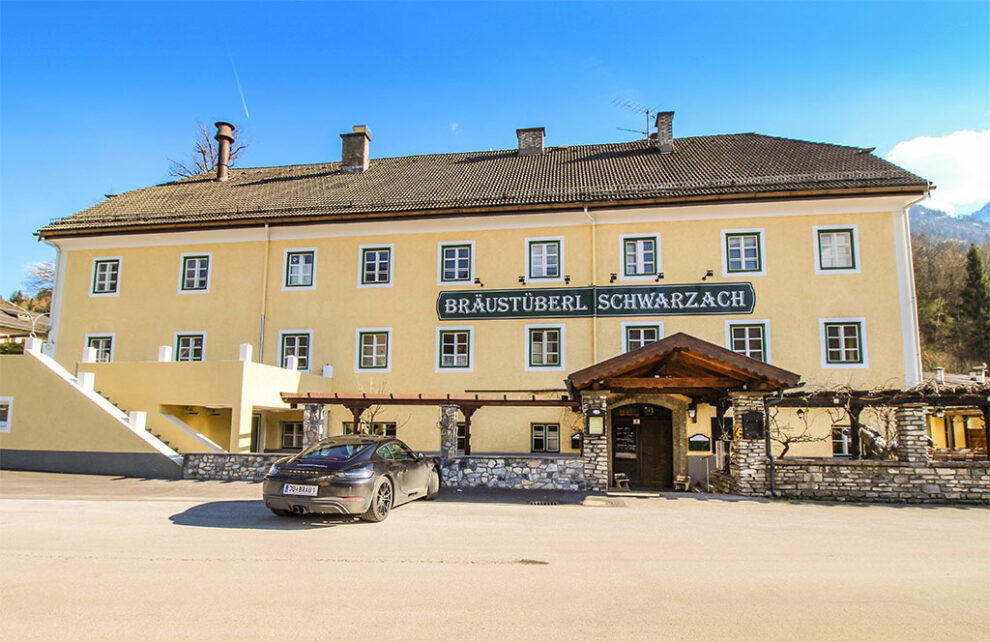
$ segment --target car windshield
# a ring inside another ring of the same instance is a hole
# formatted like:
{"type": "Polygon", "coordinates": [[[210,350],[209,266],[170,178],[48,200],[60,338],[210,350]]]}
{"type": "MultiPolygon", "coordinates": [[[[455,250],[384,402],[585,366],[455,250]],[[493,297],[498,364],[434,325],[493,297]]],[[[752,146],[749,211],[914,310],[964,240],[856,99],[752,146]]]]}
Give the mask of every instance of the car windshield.
{"type": "Polygon", "coordinates": [[[368,446],[368,444],[356,443],[347,443],[343,444],[331,441],[316,444],[304,451],[299,456],[302,458],[318,458],[330,460],[341,461],[349,459],[353,457],[368,446]]]}

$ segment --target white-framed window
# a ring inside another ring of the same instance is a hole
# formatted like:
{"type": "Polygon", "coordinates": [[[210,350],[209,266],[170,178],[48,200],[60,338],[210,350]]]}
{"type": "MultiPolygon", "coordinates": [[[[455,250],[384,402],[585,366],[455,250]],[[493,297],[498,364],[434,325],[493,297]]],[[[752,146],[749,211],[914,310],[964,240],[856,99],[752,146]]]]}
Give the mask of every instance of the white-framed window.
{"type": "Polygon", "coordinates": [[[119,292],[121,268],[121,257],[102,257],[93,259],[93,272],[90,292],[90,296],[116,296],[119,292]]]}
{"type": "MultiPolygon", "coordinates": [[[[362,434],[381,435],[379,436],[393,437],[397,437],[397,426],[396,422],[381,422],[375,421],[370,424],[366,421],[361,421],[361,426],[362,434]]],[[[354,434],[354,421],[342,421],[343,434],[354,434]]]]}
{"type": "Polygon", "coordinates": [[[474,278],[474,251],[475,245],[474,241],[459,241],[455,242],[442,242],[438,244],[438,285],[454,283],[471,283],[474,278]]]}
{"type": "Polygon", "coordinates": [[[643,280],[655,278],[661,271],[660,234],[622,234],[620,238],[620,253],[622,265],[621,273],[624,280],[643,280]]]}
{"type": "Polygon", "coordinates": [[[115,333],[103,333],[101,334],[90,334],[86,335],[86,348],[92,348],[96,351],[95,362],[113,362],[113,350],[115,333]]]}
{"type": "Polygon", "coordinates": [[[302,448],[304,431],[302,422],[281,422],[281,447],[284,449],[298,449],[302,448]]]}
{"type": "Polygon", "coordinates": [[[766,259],[764,237],[764,229],[752,229],[727,229],[721,231],[722,239],[722,250],[723,276],[744,275],[766,275],[766,259]]]}
{"type": "Polygon", "coordinates": [[[178,362],[181,361],[204,361],[206,332],[175,333],[174,350],[174,360],[178,362]]]}
{"type": "Polygon", "coordinates": [[[559,424],[551,423],[531,423],[531,452],[536,453],[560,453],[560,429],[559,424]]]}
{"type": "Polygon", "coordinates": [[[181,266],[179,288],[179,293],[208,293],[210,288],[210,268],[212,253],[181,254],[181,266]]]}
{"type": "Polygon", "coordinates": [[[457,327],[445,326],[436,328],[436,372],[449,371],[468,372],[473,371],[474,360],[473,341],[473,326],[457,327]]]}
{"type": "Polygon", "coordinates": [[[816,265],[816,273],[858,273],[860,269],[858,235],[858,225],[842,225],[840,226],[815,226],[813,230],[814,234],[816,265]]]}
{"type": "Polygon", "coordinates": [[[526,238],[527,280],[536,281],[558,281],[563,280],[564,270],[564,237],[549,237],[545,238],[526,238]]]}
{"type": "Polygon", "coordinates": [[[297,358],[297,370],[310,373],[310,365],[312,349],[312,330],[288,330],[279,332],[280,350],[279,364],[282,368],[286,367],[288,357],[293,356],[297,358]]]}
{"type": "Polygon", "coordinates": [[[355,372],[390,372],[392,344],[391,339],[392,328],[357,328],[356,333],[355,372]]]}
{"type": "Polygon", "coordinates": [[[621,325],[622,331],[622,352],[629,352],[659,341],[663,336],[663,323],[656,323],[623,322],[621,325]]]}
{"type": "Polygon", "coordinates": [[[854,318],[842,318],[820,319],[820,336],[823,368],[868,368],[868,360],[865,319],[861,317],[854,318]]]}
{"type": "Polygon", "coordinates": [[[771,362],[769,327],[769,320],[753,320],[743,321],[725,321],[726,346],[734,352],[767,363],[771,362]]]}
{"type": "Polygon", "coordinates": [[[850,437],[851,425],[833,425],[832,430],[832,447],[833,457],[851,457],[850,442],[850,437]]]}
{"type": "Polygon", "coordinates": [[[0,396],[0,433],[9,433],[12,425],[13,405],[14,400],[13,396],[0,396]]]}
{"type": "Polygon", "coordinates": [[[526,325],[525,367],[526,371],[546,371],[563,370],[565,366],[565,326],[561,324],[547,324],[545,325],[526,325]]]}
{"type": "Polygon", "coordinates": [[[392,285],[392,264],[394,246],[390,243],[380,245],[362,245],[359,249],[360,262],[359,267],[359,287],[388,287],[392,285]]]}
{"type": "Polygon", "coordinates": [[[282,290],[307,290],[315,288],[316,278],[317,252],[316,248],[305,248],[297,249],[293,248],[284,250],[282,290]]]}

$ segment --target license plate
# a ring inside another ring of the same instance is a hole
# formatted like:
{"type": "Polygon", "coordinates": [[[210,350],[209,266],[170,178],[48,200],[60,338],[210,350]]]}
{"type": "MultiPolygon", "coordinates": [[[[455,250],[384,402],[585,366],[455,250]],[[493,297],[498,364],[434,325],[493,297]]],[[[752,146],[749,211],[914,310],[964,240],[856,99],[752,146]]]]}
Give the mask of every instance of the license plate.
{"type": "Polygon", "coordinates": [[[290,495],[317,496],[318,492],[318,487],[314,485],[285,484],[283,490],[283,494],[290,495]]]}

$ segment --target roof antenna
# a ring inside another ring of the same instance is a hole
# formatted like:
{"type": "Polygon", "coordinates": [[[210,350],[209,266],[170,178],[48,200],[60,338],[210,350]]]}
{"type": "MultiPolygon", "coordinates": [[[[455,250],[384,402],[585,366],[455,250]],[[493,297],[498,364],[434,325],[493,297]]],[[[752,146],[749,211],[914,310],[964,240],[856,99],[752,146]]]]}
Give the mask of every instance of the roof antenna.
{"type": "Polygon", "coordinates": [[[619,127],[615,128],[618,130],[637,133],[644,136],[645,141],[650,139],[654,122],[658,109],[651,110],[642,106],[617,99],[614,99],[611,104],[626,108],[644,114],[646,119],[646,130],[638,130],[619,127]]]}

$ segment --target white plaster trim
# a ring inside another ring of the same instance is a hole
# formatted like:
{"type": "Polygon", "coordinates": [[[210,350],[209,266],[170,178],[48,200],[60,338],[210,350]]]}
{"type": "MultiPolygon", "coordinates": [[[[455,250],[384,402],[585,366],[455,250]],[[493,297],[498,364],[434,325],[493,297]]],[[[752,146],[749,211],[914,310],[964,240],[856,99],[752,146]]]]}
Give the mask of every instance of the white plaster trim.
{"type": "Polygon", "coordinates": [[[104,337],[111,337],[110,363],[114,361],[114,356],[117,342],[116,341],[116,336],[114,332],[108,332],[102,333],[98,332],[96,333],[86,334],[84,338],[84,350],[89,347],[89,342],[91,338],[104,337]]]}
{"type": "Polygon", "coordinates": [[[173,340],[172,344],[173,348],[173,362],[186,363],[193,363],[206,361],[207,335],[206,331],[181,331],[173,333],[173,340]],[[178,360],[179,349],[178,340],[180,336],[202,336],[202,359],[199,360],[183,361],[178,360]]]}
{"type": "Polygon", "coordinates": [[[658,330],[658,341],[664,338],[664,323],[661,321],[655,322],[633,321],[621,322],[620,351],[620,355],[630,351],[627,339],[627,330],[631,328],[647,328],[656,327],[658,330]]]}
{"type": "Polygon", "coordinates": [[[393,341],[392,327],[371,327],[369,328],[355,328],[355,348],[354,373],[387,373],[391,372],[393,341]],[[361,352],[361,343],[360,341],[362,333],[383,333],[387,333],[386,367],[382,368],[362,368],[360,364],[361,352]]]}
{"type": "Polygon", "coordinates": [[[50,322],[49,327],[48,342],[57,348],[58,329],[61,317],[61,312],[62,298],[65,280],[65,253],[61,246],[53,242],[46,242],[56,250],[56,273],[55,280],[53,284],[53,296],[52,305],[49,317],[50,322]]]}
{"type": "Polygon", "coordinates": [[[895,256],[898,283],[901,320],[902,341],[905,369],[905,385],[910,388],[922,382],[922,365],[920,343],[920,334],[912,256],[910,225],[907,206],[903,210],[893,212],[893,221],[895,256]]]}
{"type": "Polygon", "coordinates": [[[659,232],[649,232],[638,234],[619,234],[619,266],[617,274],[619,281],[655,281],[658,273],[663,272],[662,264],[661,235],[659,232]],[[656,269],[652,274],[629,276],[625,276],[625,244],[626,240],[642,239],[652,237],[655,239],[656,269]]]}
{"type": "Polygon", "coordinates": [[[392,287],[395,277],[396,257],[393,243],[383,243],[381,244],[364,244],[358,246],[358,263],[357,288],[381,288],[392,287]],[[389,266],[388,268],[389,280],[383,283],[363,283],[364,265],[364,254],[365,250],[380,249],[387,248],[389,251],[389,266]]]}
{"type": "Polygon", "coordinates": [[[856,274],[861,272],[860,249],[858,230],[858,224],[834,224],[830,225],[823,225],[813,226],[813,254],[816,274],[856,274]],[[832,268],[826,269],[822,268],[819,241],[819,231],[827,232],[835,230],[839,231],[843,231],[852,229],[853,258],[854,268],[832,268]]]}
{"type": "Polygon", "coordinates": [[[535,372],[539,372],[562,371],[566,369],[566,325],[562,323],[537,323],[537,324],[525,324],[523,345],[524,349],[523,361],[524,371],[535,372]],[[559,329],[560,338],[559,342],[560,366],[530,366],[530,331],[533,329],[559,329]]]}
{"type": "Polygon", "coordinates": [[[474,326],[437,326],[435,334],[435,355],[434,360],[435,372],[439,373],[454,372],[458,373],[473,372],[475,363],[475,339],[474,326]],[[454,366],[443,367],[440,365],[441,355],[441,332],[464,331],[469,332],[468,355],[468,367],[454,366]]]}
{"type": "Polygon", "coordinates": [[[180,254],[179,268],[180,266],[178,286],[178,294],[208,294],[210,291],[212,276],[214,268],[213,256],[212,252],[189,252],[180,254]],[[185,262],[187,258],[199,258],[207,256],[207,281],[205,289],[187,290],[183,288],[185,272],[185,262]]]}
{"type": "Polygon", "coordinates": [[[91,262],[90,269],[90,275],[89,296],[101,298],[106,297],[114,297],[118,296],[122,287],[122,273],[123,261],[121,256],[114,256],[110,257],[94,257],[91,262]],[[98,293],[94,291],[96,282],[96,263],[106,261],[118,261],[117,289],[113,292],[102,292],[98,293]]]}
{"type": "Polygon", "coordinates": [[[305,334],[309,336],[309,352],[307,360],[308,368],[296,370],[299,372],[310,373],[312,368],[314,349],[313,329],[298,329],[296,330],[280,330],[278,333],[278,360],[275,366],[281,368],[285,360],[284,351],[284,344],[283,339],[284,335],[292,335],[305,334]]]}
{"type": "Polygon", "coordinates": [[[295,247],[283,249],[282,266],[281,289],[284,291],[303,291],[316,289],[317,277],[318,253],[318,248],[314,247],[298,248],[295,247]],[[288,254],[305,253],[310,251],[313,255],[312,284],[307,286],[287,286],[288,272],[288,254]]]}
{"type": "Polygon", "coordinates": [[[722,229],[720,234],[721,242],[722,276],[729,278],[735,277],[764,276],[767,274],[767,258],[765,246],[765,228],[737,228],[735,229],[722,229]],[[727,236],[738,234],[757,234],[759,239],[759,251],[760,255],[761,269],[757,271],[735,271],[729,272],[728,267],[727,244],[727,236]]]}
{"type": "Polygon", "coordinates": [[[526,238],[524,242],[524,253],[525,279],[526,283],[540,283],[563,282],[566,273],[565,264],[565,241],[563,236],[541,236],[526,238]],[[530,263],[531,258],[530,247],[531,243],[540,243],[543,242],[559,242],[558,269],[559,277],[531,277],[531,271],[532,267],[530,263]]]}
{"type": "Polygon", "coordinates": [[[205,436],[193,429],[176,416],[166,413],[160,413],[162,417],[174,425],[183,432],[204,446],[208,451],[216,453],[225,453],[227,451],[205,436]]]}
{"type": "Polygon", "coordinates": [[[437,285],[454,287],[472,285],[475,278],[475,268],[477,257],[475,246],[475,241],[442,241],[438,243],[437,256],[437,285]],[[464,246],[466,245],[470,247],[469,276],[467,280],[443,280],[443,251],[444,247],[457,246],[464,246]]]}
{"type": "Polygon", "coordinates": [[[10,433],[13,422],[14,396],[0,396],[0,404],[7,404],[8,408],[7,413],[7,420],[4,422],[0,422],[0,433],[10,433]]]}
{"type": "Polygon", "coordinates": [[[734,326],[762,325],[764,329],[764,344],[767,364],[772,364],[770,321],[767,319],[745,319],[747,320],[738,319],[732,320],[726,319],[724,323],[725,325],[725,347],[732,352],[731,329],[734,326]]]}
{"type": "Polygon", "coordinates": [[[844,318],[819,318],[819,324],[821,359],[821,364],[823,369],[869,369],[867,342],[867,327],[865,317],[846,317],[844,318]],[[859,323],[861,328],[860,347],[862,358],[862,363],[828,363],[827,356],[827,342],[825,330],[825,325],[836,323],[859,323]]]}

